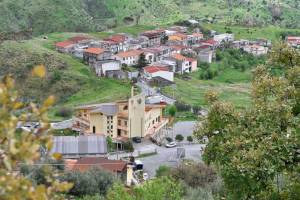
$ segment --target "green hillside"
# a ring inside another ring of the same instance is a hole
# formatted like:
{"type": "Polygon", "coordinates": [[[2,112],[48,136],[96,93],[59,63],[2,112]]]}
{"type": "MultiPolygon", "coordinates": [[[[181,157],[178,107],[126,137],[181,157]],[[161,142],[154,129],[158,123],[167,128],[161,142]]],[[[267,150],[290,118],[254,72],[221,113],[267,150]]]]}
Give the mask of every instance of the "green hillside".
{"type": "Polygon", "coordinates": [[[10,74],[14,77],[18,91],[22,97],[24,101],[29,101],[40,102],[50,95],[54,95],[57,99],[56,107],[52,110],[51,114],[54,114],[56,110],[62,107],[73,107],[81,104],[94,103],[109,102],[113,100],[118,100],[126,98],[130,93],[130,86],[129,82],[103,78],[99,78],[85,65],[80,61],[68,55],[59,53],[52,49],[54,42],[69,37],[76,35],[72,33],[57,34],[49,34],[49,39],[45,40],[40,38],[19,42],[9,41],[5,42],[0,45],[0,76],[10,74]],[[46,77],[42,79],[32,76],[31,71],[33,67],[40,64],[44,64],[47,69],[46,77]]]}
{"type": "Polygon", "coordinates": [[[300,28],[300,15],[299,6],[300,4],[298,0],[283,0],[279,1],[267,0],[256,0],[250,1],[240,0],[236,1],[230,0],[66,0],[62,1],[54,0],[0,0],[0,32],[16,32],[26,30],[32,30],[34,34],[71,31],[80,32],[97,31],[123,24],[135,24],[137,20],[141,24],[152,25],[172,23],[183,19],[194,18],[207,23],[224,23],[232,25],[263,26],[271,24],[291,28],[300,28]]]}

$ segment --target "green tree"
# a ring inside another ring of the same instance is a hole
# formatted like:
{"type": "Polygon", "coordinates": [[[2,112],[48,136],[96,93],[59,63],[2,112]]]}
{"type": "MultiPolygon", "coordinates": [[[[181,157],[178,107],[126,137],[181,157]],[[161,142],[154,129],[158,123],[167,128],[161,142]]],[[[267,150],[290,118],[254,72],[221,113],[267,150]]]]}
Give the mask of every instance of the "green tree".
{"type": "Polygon", "coordinates": [[[187,136],[187,141],[191,143],[193,142],[193,137],[191,136],[187,136]]]}
{"type": "Polygon", "coordinates": [[[278,175],[295,169],[297,165],[297,151],[300,147],[299,138],[300,128],[299,117],[293,112],[299,101],[297,95],[300,87],[295,83],[299,83],[300,76],[298,63],[299,55],[285,45],[273,50],[269,63],[281,63],[285,71],[283,75],[277,76],[270,73],[269,67],[265,66],[258,66],[255,71],[252,86],[252,94],[253,106],[245,110],[237,110],[231,104],[219,101],[216,94],[212,93],[207,95],[210,106],[209,114],[195,133],[195,136],[199,139],[208,138],[208,142],[204,154],[204,159],[207,164],[213,164],[217,166],[221,173],[230,196],[235,199],[248,199],[252,198],[261,199],[269,199],[272,194],[279,190],[278,182],[274,181],[278,175]],[[293,53],[292,57],[289,53],[293,53]]]}
{"type": "Polygon", "coordinates": [[[74,184],[73,186],[68,193],[68,194],[81,197],[81,196],[88,195],[96,195],[94,194],[102,195],[104,196],[112,185],[113,185],[115,181],[115,177],[110,173],[105,171],[98,168],[93,168],[85,172],[75,171],[70,171],[64,174],[63,178],[61,179],[70,182],[74,184]]]}
{"type": "Polygon", "coordinates": [[[135,196],[136,199],[151,200],[157,199],[166,200],[180,200],[182,199],[183,191],[181,185],[177,182],[167,177],[162,177],[153,180],[147,181],[142,187],[138,187],[134,188],[134,192],[135,196]]]}
{"type": "Polygon", "coordinates": [[[184,138],[181,134],[177,134],[175,137],[175,140],[179,142],[181,142],[185,139],[184,138]]]}
{"type": "Polygon", "coordinates": [[[114,148],[114,144],[112,139],[109,135],[106,139],[107,144],[109,152],[111,152],[114,148]]]}
{"type": "Polygon", "coordinates": [[[181,185],[177,182],[170,178],[166,177],[163,177],[151,180],[150,180],[146,182],[142,185],[135,187],[128,191],[125,190],[124,186],[123,186],[119,184],[115,184],[110,190],[106,196],[107,200],[159,200],[181,200],[183,195],[183,189],[181,185]]]}
{"type": "MultiPolygon", "coordinates": [[[[33,183],[32,179],[22,175],[21,173],[15,173],[18,171],[20,163],[26,165],[32,165],[36,161],[40,160],[40,148],[42,147],[48,150],[51,148],[51,144],[50,135],[47,133],[50,126],[47,117],[47,111],[54,102],[54,97],[52,96],[47,99],[42,105],[38,106],[32,103],[30,104],[25,104],[21,102],[19,97],[15,90],[14,81],[10,76],[5,76],[0,84],[0,155],[0,181],[1,199],[5,200],[18,199],[58,199],[60,196],[60,192],[65,191],[71,187],[71,184],[61,183],[54,177],[58,175],[56,172],[46,171],[47,175],[47,180],[41,180],[41,183],[46,181],[46,184],[33,183]],[[41,126],[36,133],[23,131],[17,128],[18,124],[33,120],[41,122],[41,126]]],[[[34,68],[32,72],[32,76],[44,77],[46,73],[45,67],[41,65],[34,68]]],[[[53,154],[53,158],[57,159],[61,156],[57,154],[53,154]]]]}
{"type": "Polygon", "coordinates": [[[144,67],[146,67],[148,63],[147,61],[144,53],[142,53],[139,57],[137,65],[136,64],[137,68],[141,71],[144,67]]]}

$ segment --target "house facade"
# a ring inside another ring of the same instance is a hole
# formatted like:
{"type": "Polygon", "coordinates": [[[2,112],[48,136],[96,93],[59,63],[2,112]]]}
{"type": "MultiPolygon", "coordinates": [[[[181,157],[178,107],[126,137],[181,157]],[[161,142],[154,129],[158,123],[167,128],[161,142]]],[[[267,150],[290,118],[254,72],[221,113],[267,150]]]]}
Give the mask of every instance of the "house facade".
{"type": "Polygon", "coordinates": [[[244,51],[252,54],[256,56],[266,55],[268,52],[268,48],[263,46],[255,45],[248,45],[243,48],[244,51]]]}
{"type": "Polygon", "coordinates": [[[141,36],[144,36],[148,38],[149,42],[149,46],[151,47],[153,46],[157,46],[161,45],[161,41],[162,39],[165,35],[165,31],[161,29],[157,30],[146,31],[141,34],[141,36]]]}
{"type": "Polygon", "coordinates": [[[117,71],[121,70],[121,62],[117,60],[111,59],[105,59],[107,60],[102,60],[94,62],[93,67],[95,71],[97,76],[107,76],[107,72],[110,71],[117,71]]]}
{"type": "Polygon", "coordinates": [[[116,61],[117,60],[121,62],[121,64],[125,64],[129,66],[136,65],[138,62],[138,60],[140,56],[143,52],[144,51],[138,50],[128,50],[130,51],[121,52],[115,55],[113,55],[113,57],[116,61]]]}
{"type": "Polygon", "coordinates": [[[168,123],[168,119],[163,117],[163,110],[166,106],[165,104],[161,105],[151,105],[145,104],[145,96],[141,94],[139,95],[133,95],[128,100],[105,104],[101,104],[82,106],[76,109],[77,113],[73,121],[73,129],[80,131],[83,135],[102,135],[109,136],[115,139],[126,139],[136,137],[143,137],[150,136],[161,130],[168,123]]]}
{"type": "Polygon", "coordinates": [[[89,63],[96,62],[98,60],[105,60],[110,59],[112,55],[111,52],[105,49],[99,48],[95,48],[91,47],[86,49],[83,51],[83,58],[84,62],[89,63]]]}
{"type": "Polygon", "coordinates": [[[195,59],[186,57],[180,54],[174,54],[170,57],[177,61],[176,62],[177,66],[176,67],[176,73],[182,74],[185,73],[190,73],[197,70],[197,60],[195,59]]]}

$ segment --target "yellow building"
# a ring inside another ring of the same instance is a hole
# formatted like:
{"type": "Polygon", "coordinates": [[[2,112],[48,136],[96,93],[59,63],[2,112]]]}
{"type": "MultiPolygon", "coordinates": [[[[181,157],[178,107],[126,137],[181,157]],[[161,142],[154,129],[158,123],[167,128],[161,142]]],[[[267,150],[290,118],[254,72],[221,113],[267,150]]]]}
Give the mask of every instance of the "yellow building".
{"type": "Polygon", "coordinates": [[[164,104],[145,104],[145,96],[141,94],[133,96],[129,100],[110,103],[98,104],[82,106],[76,108],[76,115],[73,121],[73,129],[79,131],[83,134],[102,134],[116,139],[151,136],[158,132],[167,125],[168,119],[163,117],[163,109],[167,106],[164,104]]]}

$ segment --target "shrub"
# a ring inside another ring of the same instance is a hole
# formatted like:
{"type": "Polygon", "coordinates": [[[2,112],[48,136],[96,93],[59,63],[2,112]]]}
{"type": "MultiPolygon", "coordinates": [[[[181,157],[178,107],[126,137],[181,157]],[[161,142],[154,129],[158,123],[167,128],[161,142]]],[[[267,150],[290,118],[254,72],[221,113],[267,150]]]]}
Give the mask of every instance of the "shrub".
{"type": "Polygon", "coordinates": [[[67,193],[70,195],[78,196],[93,195],[106,195],[106,194],[110,187],[112,187],[112,186],[115,181],[115,177],[110,173],[102,170],[98,168],[94,168],[84,172],[74,171],[70,171],[64,174],[62,178],[62,180],[73,183],[74,184],[70,191],[67,193]]]}
{"type": "Polygon", "coordinates": [[[170,116],[175,117],[177,110],[176,106],[171,106],[168,108],[168,112],[170,116]]]}
{"type": "Polygon", "coordinates": [[[187,136],[187,141],[191,143],[192,141],[193,143],[193,137],[191,136],[187,136]]]}
{"type": "Polygon", "coordinates": [[[175,138],[176,141],[180,142],[184,140],[184,138],[181,134],[177,134],[175,138]]]}
{"type": "Polygon", "coordinates": [[[170,167],[165,165],[163,165],[159,166],[159,167],[156,171],[156,177],[169,176],[171,172],[171,168],[170,167]]]}
{"type": "Polygon", "coordinates": [[[201,163],[193,163],[189,165],[182,164],[178,167],[172,170],[171,174],[176,180],[180,180],[187,184],[189,186],[194,188],[203,187],[204,187],[212,183],[217,179],[217,175],[215,171],[211,168],[201,163]]]}

